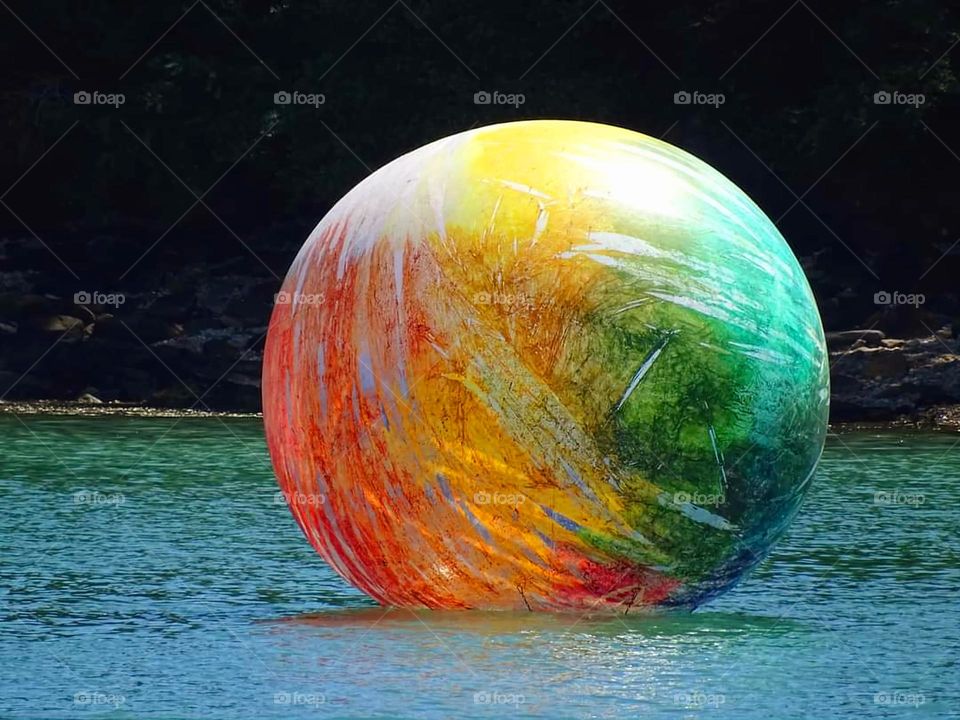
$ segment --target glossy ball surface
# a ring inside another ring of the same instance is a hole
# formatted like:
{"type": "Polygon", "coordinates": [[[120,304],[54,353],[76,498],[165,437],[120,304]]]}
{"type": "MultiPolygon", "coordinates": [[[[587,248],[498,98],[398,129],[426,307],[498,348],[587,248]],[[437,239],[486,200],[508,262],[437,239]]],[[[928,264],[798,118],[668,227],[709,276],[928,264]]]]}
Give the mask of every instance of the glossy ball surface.
{"type": "Polygon", "coordinates": [[[410,607],[622,612],[658,607],[694,607],[730,587],[765,556],[796,513],[822,450],[828,413],[828,357],[816,304],[800,266],[773,224],[742,191],[702,161],[662,141],[611,126],[569,121],[529,121],[479,128],[431,143],[381,168],[352,189],[313,230],[287,275],[271,319],[264,361],[264,415],[269,448],[281,488],[306,537],[337,572],[381,603],[410,607]]]}

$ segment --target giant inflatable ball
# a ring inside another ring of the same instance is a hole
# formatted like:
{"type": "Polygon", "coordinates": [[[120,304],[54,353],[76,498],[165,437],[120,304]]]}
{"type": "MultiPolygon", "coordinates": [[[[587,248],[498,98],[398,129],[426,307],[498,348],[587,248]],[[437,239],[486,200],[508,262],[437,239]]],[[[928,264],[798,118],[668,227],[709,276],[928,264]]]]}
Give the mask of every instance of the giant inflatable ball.
{"type": "Polygon", "coordinates": [[[708,165],[674,146],[631,131],[582,121],[528,121],[479,128],[436,141],[401,157],[368,176],[337,203],[308,237],[278,293],[265,349],[263,395],[266,435],[280,487],[306,537],[336,572],[382,604],[412,608],[608,612],[695,607],[731,587],[767,555],[798,510],[822,450],[828,413],[828,364],[821,322],[804,273],[775,226],[742,191],[708,165]]]}

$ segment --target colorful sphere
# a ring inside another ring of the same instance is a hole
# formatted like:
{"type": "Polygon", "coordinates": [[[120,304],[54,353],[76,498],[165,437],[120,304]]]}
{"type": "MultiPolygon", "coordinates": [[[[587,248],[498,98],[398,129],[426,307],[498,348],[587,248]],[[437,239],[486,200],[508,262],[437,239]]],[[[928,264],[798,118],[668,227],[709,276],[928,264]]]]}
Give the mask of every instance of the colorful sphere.
{"type": "Polygon", "coordinates": [[[823,448],[828,412],[828,364],[821,322],[805,274],[774,225],[743,192],[707,164],[667,143],[622,128],[572,121],[527,121],[484,127],[444,138],[400,157],[366,178],[333,207],[308,238],[286,277],[271,319],[264,359],[264,416],[269,448],[282,491],[307,539],[341,576],[383,604],[407,607],[629,612],[653,608],[692,608],[728,589],[768,554],[797,511],[823,448]]]}

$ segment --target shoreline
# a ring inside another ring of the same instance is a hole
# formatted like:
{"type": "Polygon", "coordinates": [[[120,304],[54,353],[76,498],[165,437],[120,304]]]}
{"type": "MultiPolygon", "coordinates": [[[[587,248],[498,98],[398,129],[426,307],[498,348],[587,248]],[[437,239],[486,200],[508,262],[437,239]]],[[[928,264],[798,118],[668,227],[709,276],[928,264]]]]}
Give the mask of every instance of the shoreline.
{"type": "Polygon", "coordinates": [[[0,401],[0,415],[34,415],[88,417],[113,416],[124,417],[189,418],[262,418],[262,413],[245,411],[218,411],[163,407],[132,403],[87,403],[75,401],[49,400],[25,400],[23,401],[0,401]]]}
{"type": "MultiPolygon", "coordinates": [[[[226,418],[262,419],[262,412],[224,410],[218,411],[152,406],[134,403],[91,403],[75,401],[49,400],[25,400],[21,401],[0,401],[0,415],[27,415],[85,417],[226,418]]],[[[842,433],[876,430],[899,430],[960,432],[960,404],[932,407],[886,420],[866,419],[847,419],[831,421],[828,426],[829,432],[842,433]]]]}
{"type": "Polygon", "coordinates": [[[960,432],[960,405],[951,405],[924,409],[915,413],[902,415],[888,420],[877,420],[871,419],[855,420],[847,419],[829,422],[829,431],[836,433],[844,433],[875,430],[908,430],[922,432],[960,432]]]}

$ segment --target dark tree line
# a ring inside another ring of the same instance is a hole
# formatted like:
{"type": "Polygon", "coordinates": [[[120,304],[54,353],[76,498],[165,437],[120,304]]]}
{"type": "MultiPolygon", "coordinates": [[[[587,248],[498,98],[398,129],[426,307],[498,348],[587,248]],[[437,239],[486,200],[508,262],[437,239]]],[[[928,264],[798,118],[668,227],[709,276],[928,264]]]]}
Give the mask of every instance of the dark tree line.
{"type": "Polygon", "coordinates": [[[215,0],[133,4],[99,0],[82,3],[12,0],[0,10],[2,41],[0,194],[49,151],[5,196],[0,207],[0,273],[30,272],[35,291],[65,295],[85,287],[130,292],[168,287],[182,270],[231,257],[239,271],[254,276],[282,275],[305,234],[331,205],[370,170],[432,139],[477,125],[520,118],[581,118],[629,127],[671,141],[708,161],[744,188],[775,219],[807,268],[830,327],[902,322],[891,313],[877,315],[875,291],[925,292],[930,323],[960,315],[955,279],[960,253],[960,168],[957,65],[960,61],[960,10],[932,0],[641,2],[574,0],[462,3],[435,0],[318,2],[215,0]],[[473,95],[482,90],[524,94],[523,105],[476,105],[473,95]],[[674,94],[683,90],[725,95],[721,106],[674,104],[674,94]],[[276,105],[273,95],[286,90],[325,96],[322,105],[276,105]],[[75,104],[73,94],[82,91],[124,95],[123,105],[75,104]],[[924,97],[923,104],[876,104],[874,94],[883,90],[924,97]]]}

